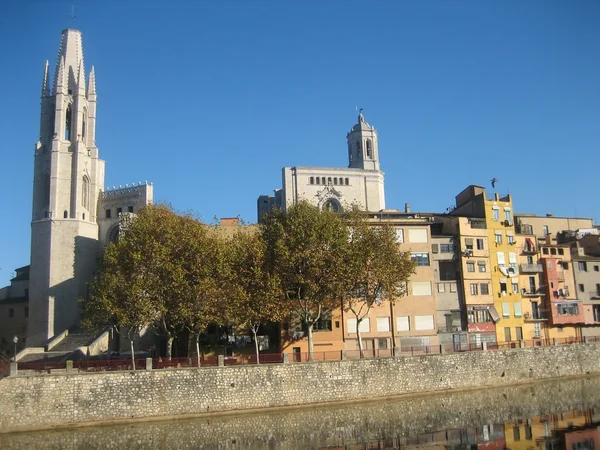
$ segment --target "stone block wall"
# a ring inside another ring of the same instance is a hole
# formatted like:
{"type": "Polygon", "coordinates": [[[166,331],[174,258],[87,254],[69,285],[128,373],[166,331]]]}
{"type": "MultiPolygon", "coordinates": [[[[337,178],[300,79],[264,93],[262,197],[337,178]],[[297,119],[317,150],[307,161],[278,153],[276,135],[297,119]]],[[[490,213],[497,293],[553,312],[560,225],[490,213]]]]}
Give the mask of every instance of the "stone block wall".
{"type": "Polygon", "coordinates": [[[582,344],[428,356],[287,364],[237,366],[108,373],[9,377],[0,381],[0,430],[52,427],[80,422],[111,421],[275,407],[372,398],[423,392],[499,386],[555,377],[600,373],[600,344],[582,344]]]}

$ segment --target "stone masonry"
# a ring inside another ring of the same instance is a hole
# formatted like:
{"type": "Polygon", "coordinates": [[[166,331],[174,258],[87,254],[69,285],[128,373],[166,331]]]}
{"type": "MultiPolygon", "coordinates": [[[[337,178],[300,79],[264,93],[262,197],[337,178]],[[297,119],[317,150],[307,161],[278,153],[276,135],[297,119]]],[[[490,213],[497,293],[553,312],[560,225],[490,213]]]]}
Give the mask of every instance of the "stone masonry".
{"type": "Polygon", "coordinates": [[[322,403],[478,387],[493,387],[549,378],[600,373],[600,345],[596,344],[572,345],[463,353],[459,354],[327,362],[277,364],[257,366],[238,366],[108,373],[9,377],[0,381],[0,431],[60,426],[83,422],[116,421],[167,416],[186,415],[322,403]]]}

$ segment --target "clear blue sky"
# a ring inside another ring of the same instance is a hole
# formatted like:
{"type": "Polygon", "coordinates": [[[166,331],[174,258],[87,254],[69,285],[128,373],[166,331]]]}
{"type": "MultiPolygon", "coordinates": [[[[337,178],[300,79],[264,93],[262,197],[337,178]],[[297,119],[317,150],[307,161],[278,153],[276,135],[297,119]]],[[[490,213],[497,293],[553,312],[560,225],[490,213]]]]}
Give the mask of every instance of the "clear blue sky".
{"type": "Polygon", "coordinates": [[[1,228],[0,286],[7,284],[15,268],[29,263],[33,149],[38,138],[40,90],[44,63],[48,58],[53,73],[62,28],[73,27],[82,30],[86,69],[96,67],[98,98],[97,145],[106,164],[106,186],[149,180],[155,184],[155,201],[169,201],[177,210],[194,210],[205,220],[239,215],[248,222],[256,221],[256,198],[280,186],[283,165],[347,166],[345,135],[356,120],[355,105],[363,107],[366,119],[379,131],[381,168],[386,172],[386,199],[388,208],[401,208],[408,201],[415,211],[443,211],[454,202],[454,196],[470,183],[488,186],[492,177],[499,178],[498,191],[513,193],[516,211],[600,218],[598,171],[600,160],[600,1],[591,0],[567,1],[350,1],[346,0],[169,2],[137,1],[5,1],[0,3],[0,29],[2,106],[0,113],[2,136],[0,191],[1,228]],[[73,2],[77,19],[69,19],[73,2]]]}

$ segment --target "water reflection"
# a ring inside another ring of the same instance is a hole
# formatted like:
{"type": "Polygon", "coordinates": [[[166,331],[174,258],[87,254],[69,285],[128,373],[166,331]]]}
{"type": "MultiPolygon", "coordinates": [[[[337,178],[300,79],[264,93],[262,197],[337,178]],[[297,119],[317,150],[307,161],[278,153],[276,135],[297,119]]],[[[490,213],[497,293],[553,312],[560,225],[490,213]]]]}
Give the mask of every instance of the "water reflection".
{"type": "Polygon", "coordinates": [[[543,449],[567,449],[571,450],[600,449],[600,377],[556,382],[546,382],[521,387],[499,388],[398,399],[270,412],[108,426],[102,426],[24,433],[0,434],[0,449],[149,449],[339,449],[347,450],[370,449],[543,449]]]}

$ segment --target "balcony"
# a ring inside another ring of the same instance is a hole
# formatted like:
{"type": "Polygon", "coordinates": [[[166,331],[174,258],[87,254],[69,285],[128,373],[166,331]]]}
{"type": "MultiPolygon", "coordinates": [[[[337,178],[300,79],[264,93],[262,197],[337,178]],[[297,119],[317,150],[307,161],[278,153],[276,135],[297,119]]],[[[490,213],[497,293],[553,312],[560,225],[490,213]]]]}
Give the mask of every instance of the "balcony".
{"type": "Polygon", "coordinates": [[[520,264],[520,272],[525,273],[542,273],[543,271],[543,266],[540,264],[520,264]]]}
{"type": "Polygon", "coordinates": [[[523,289],[521,292],[522,297],[539,297],[545,294],[545,290],[542,288],[537,288],[539,289],[531,290],[527,291],[523,289]]]}
{"type": "Polygon", "coordinates": [[[547,311],[543,310],[539,310],[528,313],[530,312],[525,312],[523,316],[524,320],[527,322],[543,321],[547,321],[548,320],[548,316],[547,311]]]}
{"type": "Polygon", "coordinates": [[[472,229],[487,229],[487,225],[485,219],[471,218],[469,220],[470,225],[472,229]]]}
{"type": "Polygon", "coordinates": [[[535,247],[531,246],[524,246],[522,252],[524,254],[528,255],[532,255],[537,254],[537,251],[535,247]]]}

